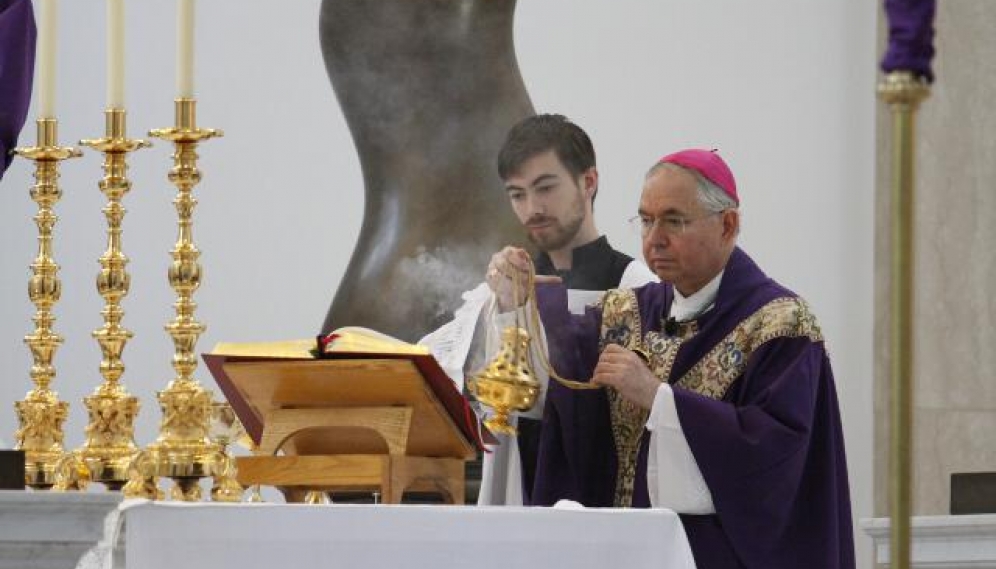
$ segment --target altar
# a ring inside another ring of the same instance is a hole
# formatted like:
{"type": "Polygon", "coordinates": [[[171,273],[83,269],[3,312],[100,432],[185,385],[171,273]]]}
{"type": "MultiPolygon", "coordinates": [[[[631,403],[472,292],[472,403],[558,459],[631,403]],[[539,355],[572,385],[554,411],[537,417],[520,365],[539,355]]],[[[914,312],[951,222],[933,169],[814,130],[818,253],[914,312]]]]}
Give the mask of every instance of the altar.
{"type": "Polygon", "coordinates": [[[82,555],[94,546],[104,536],[104,523],[108,515],[117,509],[122,499],[117,493],[65,493],[0,490],[0,569],[68,569],[75,567],[82,555]]]}
{"type": "Polygon", "coordinates": [[[603,568],[607,567],[689,569],[695,568],[678,515],[666,510],[570,510],[543,508],[472,507],[397,505],[253,505],[145,503],[123,510],[125,559],[127,568],[170,569],[177,567],[201,567],[243,569],[250,567],[362,567],[366,569],[409,567],[462,568],[469,566],[498,569],[539,567],[603,568]]]}
{"type": "MultiPolygon", "coordinates": [[[[446,506],[430,505],[338,505],[180,503],[128,500],[115,507],[120,497],[114,494],[5,492],[22,513],[38,511],[42,516],[0,516],[0,536],[18,536],[39,553],[65,539],[65,532],[76,534],[73,552],[80,559],[22,565],[0,563],[0,567],[50,567],[172,569],[176,567],[209,567],[213,569],[260,567],[361,567],[368,569],[406,567],[462,568],[469,566],[486,569],[570,567],[583,569],[618,566],[630,569],[694,569],[694,562],[679,516],[668,510],[446,506]],[[84,521],[74,503],[98,504],[84,521]]],[[[4,557],[7,544],[0,548],[0,558],[4,557]]]]}

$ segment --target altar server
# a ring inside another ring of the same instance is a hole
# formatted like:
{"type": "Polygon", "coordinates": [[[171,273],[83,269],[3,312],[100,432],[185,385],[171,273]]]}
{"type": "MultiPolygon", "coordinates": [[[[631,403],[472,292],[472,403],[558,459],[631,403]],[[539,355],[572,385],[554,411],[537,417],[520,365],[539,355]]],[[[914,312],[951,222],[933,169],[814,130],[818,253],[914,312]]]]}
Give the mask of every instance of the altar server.
{"type": "MultiPolygon", "coordinates": [[[[580,312],[609,288],[638,286],[657,279],[646,266],[614,248],[597,230],[593,214],[593,204],[600,186],[594,147],[585,131],[562,115],[542,114],[525,118],[510,130],[497,158],[498,174],[504,182],[510,204],[536,250],[536,272],[562,282],[567,289],[568,302],[572,310],[580,312]]],[[[486,322],[500,275],[493,272],[487,276],[487,282],[464,294],[464,305],[456,311],[454,320],[419,341],[431,348],[446,372],[462,387],[464,375],[482,367],[487,333],[492,331],[486,322]]],[[[525,418],[519,422],[520,437],[503,438],[484,458],[480,505],[523,504],[523,491],[532,487],[536,449],[539,439],[539,422],[525,418]]],[[[510,298],[498,297],[499,308],[511,302],[510,298]]]]}

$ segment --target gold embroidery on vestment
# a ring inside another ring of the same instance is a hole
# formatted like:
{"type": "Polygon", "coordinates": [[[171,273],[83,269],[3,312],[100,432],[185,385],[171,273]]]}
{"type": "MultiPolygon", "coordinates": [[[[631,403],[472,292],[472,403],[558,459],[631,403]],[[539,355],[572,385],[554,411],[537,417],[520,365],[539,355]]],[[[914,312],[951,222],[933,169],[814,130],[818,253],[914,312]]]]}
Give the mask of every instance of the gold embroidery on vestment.
{"type": "MultiPolygon", "coordinates": [[[[820,328],[805,301],[800,298],[786,297],[772,300],[742,321],[721,341],[674,384],[711,398],[721,399],[736,379],[742,375],[753,352],[771,339],[786,337],[807,337],[815,343],[823,340],[820,328]]],[[[643,335],[638,303],[633,290],[610,290],[602,299],[603,313],[600,350],[609,344],[617,344],[628,349],[641,349],[649,355],[649,366],[654,375],[663,381],[669,379],[679,347],[698,332],[697,324],[693,322],[680,325],[678,337],[670,337],[652,330],[643,335]]],[[[615,507],[630,507],[632,503],[638,453],[649,412],[626,401],[611,387],[607,392],[618,466],[614,503],[615,507]]]]}
{"type": "MultiPolygon", "coordinates": [[[[607,392],[613,435],[618,463],[614,503],[615,507],[630,507],[632,503],[633,489],[637,465],[637,457],[640,443],[649,412],[622,398],[615,389],[609,388],[607,392]]],[[[600,352],[607,344],[617,344],[630,350],[642,346],[642,328],[637,300],[633,291],[628,289],[609,290],[603,297],[603,315],[600,339],[600,352]]]]}
{"type": "Polygon", "coordinates": [[[823,337],[819,326],[805,301],[797,296],[772,300],[743,321],[674,384],[714,399],[721,399],[736,379],[742,375],[753,352],[768,341],[776,338],[807,337],[814,342],[822,341],[823,337]]]}

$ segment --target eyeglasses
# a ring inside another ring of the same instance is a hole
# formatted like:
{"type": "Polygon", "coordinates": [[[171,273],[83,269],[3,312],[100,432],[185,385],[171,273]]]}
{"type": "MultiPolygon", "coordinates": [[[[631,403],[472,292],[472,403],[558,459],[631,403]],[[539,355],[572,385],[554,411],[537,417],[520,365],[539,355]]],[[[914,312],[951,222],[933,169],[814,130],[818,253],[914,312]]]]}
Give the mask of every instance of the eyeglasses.
{"type": "Polygon", "coordinates": [[[655,225],[659,224],[664,234],[669,237],[678,236],[684,234],[688,226],[694,222],[700,220],[717,215],[721,214],[726,210],[721,210],[707,213],[703,215],[695,217],[687,217],[679,215],[666,215],[658,217],[647,216],[639,214],[629,219],[628,222],[631,227],[643,237],[646,237],[653,229],[655,225]]]}

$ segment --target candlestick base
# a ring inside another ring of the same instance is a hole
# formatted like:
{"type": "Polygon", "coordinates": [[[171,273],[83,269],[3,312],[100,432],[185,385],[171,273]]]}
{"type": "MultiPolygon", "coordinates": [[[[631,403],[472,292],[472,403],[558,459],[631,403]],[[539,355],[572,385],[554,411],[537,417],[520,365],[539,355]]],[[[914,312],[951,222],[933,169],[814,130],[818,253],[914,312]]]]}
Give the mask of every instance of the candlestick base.
{"type": "Polygon", "coordinates": [[[128,394],[121,386],[113,384],[99,386],[95,393],[85,398],[84,403],[89,413],[90,421],[86,429],[87,440],[83,447],[77,450],[78,456],[86,465],[90,480],[103,484],[110,490],[118,490],[130,479],[129,466],[138,450],[133,437],[135,420],[140,406],[137,398],[128,394]]]}
{"type": "Polygon", "coordinates": [[[212,398],[211,394],[196,381],[174,381],[158,396],[163,415],[159,438],[148,450],[156,459],[158,476],[170,478],[179,483],[185,479],[211,476],[214,456],[220,448],[209,441],[208,437],[212,398]]]}
{"type": "Polygon", "coordinates": [[[62,443],[64,437],[63,424],[68,414],[68,402],[59,401],[56,393],[48,389],[34,389],[28,393],[24,400],[15,402],[15,409],[21,426],[14,435],[17,441],[15,450],[25,450],[25,484],[34,489],[48,489],[56,484],[57,465],[64,455],[62,443]]]}
{"type": "Polygon", "coordinates": [[[161,500],[165,497],[164,492],[158,487],[159,479],[157,472],[158,466],[154,456],[148,451],[142,450],[135,455],[129,467],[129,480],[122,488],[122,493],[125,498],[140,498],[152,500],[161,500]]]}

